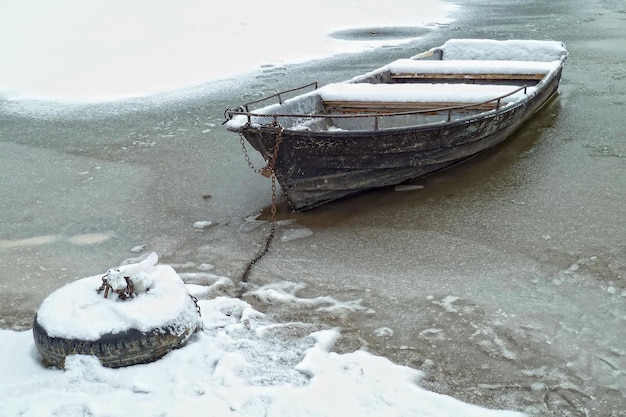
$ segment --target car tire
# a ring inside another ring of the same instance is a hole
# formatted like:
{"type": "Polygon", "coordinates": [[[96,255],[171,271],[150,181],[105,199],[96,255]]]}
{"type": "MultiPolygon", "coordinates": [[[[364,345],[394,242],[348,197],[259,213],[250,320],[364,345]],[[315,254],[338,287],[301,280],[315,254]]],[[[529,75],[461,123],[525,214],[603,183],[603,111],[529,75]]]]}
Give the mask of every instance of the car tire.
{"type": "Polygon", "coordinates": [[[79,354],[86,355],[94,355],[99,358],[103,366],[114,368],[152,362],[162,357],[169,352],[183,346],[194,332],[201,330],[201,326],[182,329],[170,327],[157,328],[147,331],[140,331],[136,329],[129,329],[120,333],[102,335],[99,339],[92,341],[51,337],[35,316],[33,323],[33,334],[36,347],[46,365],[64,368],[65,358],[69,355],[79,354]]]}

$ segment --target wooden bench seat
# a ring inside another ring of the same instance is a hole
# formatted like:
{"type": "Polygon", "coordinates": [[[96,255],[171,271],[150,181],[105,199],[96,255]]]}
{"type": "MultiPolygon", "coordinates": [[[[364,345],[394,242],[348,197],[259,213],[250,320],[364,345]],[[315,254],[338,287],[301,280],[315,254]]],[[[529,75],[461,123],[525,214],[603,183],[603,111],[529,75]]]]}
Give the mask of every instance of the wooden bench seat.
{"type": "MultiPolygon", "coordinates": [[[[430,110],[434,113],[439,109],[467,106],[469,103],[455,102],[396,102],[390,101],[386,102],[372,101],[325,100],[323,102],[326,108],[329,113],[395,113],[419,111],[428,113],[430,110]]],[[[480,111],[494,110],[497,106],[497,102],[490,102],[470,107],[465,110],[470,111],[475,110],[480,111]]]]}
{"type": "Polygon", "coordinates": [[[358,83],[338,83],[325,86],[318,90],[319,95],[325,107],[328,112],[355,113],[388,113],[433,110],[452,107],[473,106],[467,110],[490,110],[522,99],[534,91],[534,87],[527,87],[526,92],[522,89],[508,96],[520,86],[502,85],[446,84],[380,84],[358,83]],[[500,99],[498,104],[497,97],[507,96],[500,99]]]}
{"type": "Polygon", "coordinates": [[[419,73],[400,73],[390,75],[391,79],[398,82],[438,82],[445,81],[450,82],[454,81],[459,82],[466,82],[479,81],[484,82],[493,81],[517,83],[525,82],[537,82],[544,78],[546,74],[501,74],[489,73],[465,74],[427,73],[429,74],[419,73]]]}
{"type": "Polygon", "coordinates": [[[477,61],[467,60],[423,60],[399,59],[387,65],[386,68],[389,72],[392,79],[401,82],[425,82],[432,81],[467,82],[478,81],[483,82],[492,80],[500,83],[504,81],[516,83],[529,82],[537,82],[544,78],[550,71],[558,67],[560,61],[515,61],[481,60],[477,61]]]}

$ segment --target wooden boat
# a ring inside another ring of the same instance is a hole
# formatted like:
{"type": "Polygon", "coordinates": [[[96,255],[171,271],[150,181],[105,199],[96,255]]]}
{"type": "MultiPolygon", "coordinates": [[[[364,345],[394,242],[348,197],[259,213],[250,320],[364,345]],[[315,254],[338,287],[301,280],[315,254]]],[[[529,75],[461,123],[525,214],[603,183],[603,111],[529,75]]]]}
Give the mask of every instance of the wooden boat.
{"type": "Polygon", "coordinates": [[[267,176],[275,175],[294,211],[307,210],[325,203],[370,189],[398,184],[454,165],[503,141],[556,94],[567,54],[564,44],[555,41],[513,40],[509,41],[457,39],[408,59],[400,59],[369,73],[341,83],[331,84],[319,88],[314,84],[283,92],[225,111],[227,129],[240,134],[266,159],[267,165],[261,172],[267,176]],[[288,94],[294,95],[306,87],[316,89],[285,100],[288,94]],[[274,104],[265,104],[274,99],[274,104]]]}

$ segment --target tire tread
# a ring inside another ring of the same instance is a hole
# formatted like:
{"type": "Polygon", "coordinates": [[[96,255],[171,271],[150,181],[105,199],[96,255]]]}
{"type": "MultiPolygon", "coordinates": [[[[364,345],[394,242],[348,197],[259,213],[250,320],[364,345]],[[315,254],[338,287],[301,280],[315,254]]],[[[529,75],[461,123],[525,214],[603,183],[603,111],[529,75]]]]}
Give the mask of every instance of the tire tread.
{"type": "Polygon", "coordinates": [[[184,345],[193,332],[200,330],[199,328],[189,328],[178,335],[173,328],[167,327],[154,329],[147,332],[141,332],[135,328],[120,333],[103,335],[99,340],[89,341],[56,337],[51,337],[39,322],[36,315],[33,324],[33,333],[35,344],[45,363],[60,368],[64,368],[66,356],[76,354],[93,355],[99,358],[103,366],[114,368],[152,362],[162,357],[169,352],[184,345]]]}

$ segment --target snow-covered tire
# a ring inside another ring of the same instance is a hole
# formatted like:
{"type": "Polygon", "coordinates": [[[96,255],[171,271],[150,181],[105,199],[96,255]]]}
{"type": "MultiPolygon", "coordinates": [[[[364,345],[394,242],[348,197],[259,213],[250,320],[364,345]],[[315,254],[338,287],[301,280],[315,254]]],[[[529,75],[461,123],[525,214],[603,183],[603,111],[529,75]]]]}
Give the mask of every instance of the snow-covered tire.
{"type": "Polygon", "coordinates": [[[121,333],[103,335],[99,340],[89,341],[56,337],[50,337],[47,332],[39,323],[36,315],[33,324],[33,332],[36,348],[42,357],[45,364],[64,369],[65,358],[69,355],[77,354],[94,355],[99,358],[103,366],[114,368],[152,362],[162,357],[169,352],[183,346],[192,334],[199,329],[189,328],[180,335],[172,328],[159,328],[146,332],[142,332],[136,329],[130,329],[121,333]]]}
{"type": "Polygon", "coordinates": [[[187,287],[172,267],[168,265],[155,265],[158,257],[154,254],[138,264],[122,266],[116,272],[131,275],[139,270],[149,278],[150,286],[144,292],[138,293],[127,299],[120,298],[116,292],[106,296],[97,289],[104,283],[102,274],[84,278],[65,285],[52,293],[41,303],[33,322],[33,334],[36,348],[46,364],[64,369],[66,357],[74,354],[95,355],[105,367],[120,367],[151,362],[184,345],[193,333],[202,329],[203,324],[197,299],[189,294],[187,287]]]}

